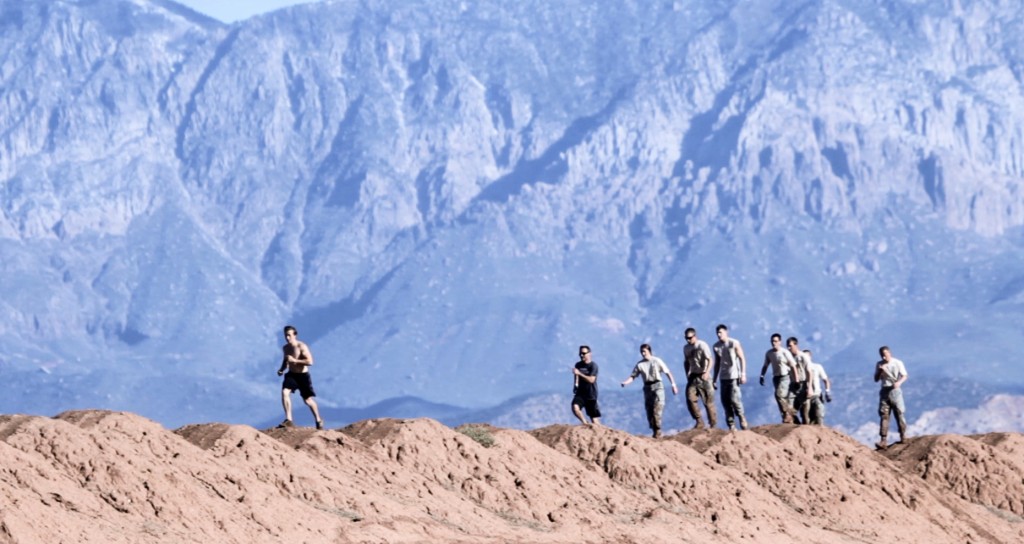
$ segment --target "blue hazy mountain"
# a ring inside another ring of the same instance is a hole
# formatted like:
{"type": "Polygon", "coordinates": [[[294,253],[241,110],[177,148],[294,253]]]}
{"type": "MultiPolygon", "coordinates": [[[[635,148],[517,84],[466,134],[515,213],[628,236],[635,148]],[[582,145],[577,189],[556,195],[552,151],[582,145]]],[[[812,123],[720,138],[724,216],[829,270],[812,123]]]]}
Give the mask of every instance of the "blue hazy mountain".
{"type": "MultiPolygon", "coordinates": [[[[0,367],[12,390],[0,403],[4,412],[53,413],[75,407],[128,409],[171,425],[209,420],[255,423],[278,417],[281,326],[294,323],[315,354],[314,382],[325,410],[355,411],[411,396],[449,415],[565,393],[578,344],[592,346],[606,392],[627,375],[645,341],[681,375],[682,330],[691,325],[708,341],[721,321],[743,342],[755,376],[772,332],[796,336],[836,375],[870,376],[879,345],[889,344],[919,384],[964,383],[929,406],[978,406],[983,393],[1018,392],[1024,378],[1018,359],[1024,301],[1024,120],[1022,6],[996,1],[784,0],[436,2],[340,1],[305,4],[226,26],[169,1],[0,1],[0,367]]],[[[867,381],[855,394],[869,422],[875,386],[867,381]]]]}

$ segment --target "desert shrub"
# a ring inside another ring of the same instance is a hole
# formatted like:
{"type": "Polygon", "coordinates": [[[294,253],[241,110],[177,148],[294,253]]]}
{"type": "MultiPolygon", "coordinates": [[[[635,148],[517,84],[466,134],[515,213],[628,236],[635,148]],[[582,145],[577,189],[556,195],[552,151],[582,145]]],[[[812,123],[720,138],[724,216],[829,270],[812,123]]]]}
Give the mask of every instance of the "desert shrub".
{"type": "Polygon", "coordinates": [[[462,425],[455,430],[469,437],[478,443],[485,447],[492,447],[495,443],[494,435],[484,426],[472,425],[462,425]]]}

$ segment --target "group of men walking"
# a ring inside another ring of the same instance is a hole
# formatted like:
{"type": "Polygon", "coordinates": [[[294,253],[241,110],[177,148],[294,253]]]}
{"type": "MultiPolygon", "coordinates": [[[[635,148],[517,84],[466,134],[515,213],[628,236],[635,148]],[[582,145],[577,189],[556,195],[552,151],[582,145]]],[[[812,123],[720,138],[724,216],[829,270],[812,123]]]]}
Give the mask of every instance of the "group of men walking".
{"type": "Polygon", "coordinates": [[[759,383],[764,386],[767,369],[771,367],[773,375],[772,380],[776,400],[783,423],[823,424],[825,412],[824,402],[830,401],[831,382],[822,366],[812,361],[810,350],[800,350],[797,337],[789,337],[786,342],[786,349],[782,348],[782,336],[777,333],[771,336],[771,348],[766,353],[760,373],[759,383]],[[821,390],[821,382],[825,382],[825,390],[821,390]]]}
{"type": "MultiPolygon", "coordinates": [[[[684,335],[686,343],[683,350],[686,379],[685,394],[687,409],[694,422],[694,429],[706,429],[704,413],[707,417],[707,426],[714,428],[718,424],[715,395],[717,381],[728,430],[747,429],[749,425],[744,412],[741,387],[747,380],[747,360],[740,342],[730,337],[727,325],[721,324],[715,328],[718,340],[712,347],[698,337],[695,328],[687,328],[684,335]]],[[[759,377],[759,384],[764,387],[767,370],[771,367],[774,396],[783,423],[823,425],[825,416],[825,403],[831,402],[831,381],[822,365],[813,361],[811,350],[801,350],[797,337],[789,337],[783,349],[781,334],[771,335],[771,347],[765,354],[759,377]]],[[[623,388],[639,377],[643,382],[644,404],[648,422],[655,438],[661,437],[665,394],[664,380],[669,380],[673,394],[678,394],[677,383],[667,364],[659,357],[654,356],[652,347],[645,343],[640,346],[641,361],[637,362],[629,376],[620,384],[623,388]]],[[[880,440],[876,447],[886,449],[890,414],[896,417],[901,443],[906,436],[905,408],[900,387],[907,378],[904,362],[892,357],[888,347],[884,346],[878,350],[882,359],[876,365],[874,380],[881,383],[879,402],[880,440]]],[[[598,365],[593,361],[590,346],[581,346],[579,352],[580,360],[573,368],[574,382],[572,407],[574,415],[583,423],[587,423],[584,413],[594,424],[600,424],[597,383],[598,365]]]]}
{"type": "MultiPolygon", "coordinates": [[[[730,338],[727,325],[721,324],[716,327],[717,341],[712,348],[698,337],[695,328],[685,329],[684,363],[686,404],[696,430],[705,428],[703,405],[709,428],[717,427],[714,384],[718,382],[728,430],[748,429],[749,425],[745,416],[740,385],[746,383],[747,360],[740,341],[730,338]]],[[[823,367],[812,360],[810,350],[801,350],[795,337],[789,337],[783,350],[781,334],[771,335],[771,348],[766,352],[758,383],[764,387],[767,369],[771,367],[775,398],[783,423],[824,424],[825,402],[831,402],[831,382],[823,367]]],[[[309,372],[313,357],[308,345],[300,341],[295,327],[288,325],[282,330],[286,341],[277,374],[282,377],[282,403],[286,417],[278,427],[293,427],[291,393],[298,391],[311,411],[318,429],[324,429],[309,372]]],[[[896,417],[901,443],[906,437],[905,407],[901,387],[908,377],[903,361],[893,357],[888,346],[879,348],[881,360],[876,363],[874,381],[882,383],[879,397],[880,437],[877,448],[886,449],[890,414],[896,417]]],[[[679,393],[677,383],[667,364],[654,354],[650,344],[640,345],[641,359],[620,386],[625,387],[637,378],[642,378],[645,410],[654,438],[661,438],[665,397],[664,380],[668,379],[674,396],[679,393]]],[[[574,377],[572,411],[581,423],[600,423],[601,414],[598,402],[598,365],[593,361],[590,347],[585,345],[579,348],[579,360],[572,369],[574,377]]]]}

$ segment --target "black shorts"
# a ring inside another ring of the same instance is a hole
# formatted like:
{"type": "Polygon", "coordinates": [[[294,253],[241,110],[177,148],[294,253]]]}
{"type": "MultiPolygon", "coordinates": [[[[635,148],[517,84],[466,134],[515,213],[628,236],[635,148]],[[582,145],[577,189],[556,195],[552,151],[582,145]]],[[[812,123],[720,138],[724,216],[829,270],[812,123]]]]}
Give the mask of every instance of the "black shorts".
{"type": "Polygon", "coordinates": [[[284,376],[282,387],[283,390],[299,391],[302,398],[307,399],[316,395],[311,382],[311,378],[309,373],[299,373],[287,372],[284,376]]]}
{"type": "Polygon", "coordinates": [[[601,417],[601,413],[599,407],[597,399],[583,399],[579,397],[574,397],[572,403],[575,406],[580,406],[590,418],[596,418],[601,417]]]}

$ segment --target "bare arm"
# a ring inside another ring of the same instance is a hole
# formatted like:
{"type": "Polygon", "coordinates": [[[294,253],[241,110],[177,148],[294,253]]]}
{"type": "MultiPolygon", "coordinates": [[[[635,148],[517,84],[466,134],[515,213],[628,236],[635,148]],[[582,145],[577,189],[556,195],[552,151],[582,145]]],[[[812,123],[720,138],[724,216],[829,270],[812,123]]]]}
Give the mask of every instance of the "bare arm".
{"type": "Polygon", "coordinates": [[[674,377],[666,365],[664,365],[663,368],[664,373],[669,379],[671,384],[672,390],[674,395],[678,393],[678,390],[675,378],[674,377]]]}
{"type": "MultiPolygon", "coordinates": [[[[721,365],[720,362],[721,358],[718,349],[713,349],[714,354],[713,365],[714,365],[713,380],[717,382],[719,378],[721,365]]],[[[729,349],[725,345],[722,349],[729,349]]]]}
{"type": "MultiPolygon", "coordinates": [[[[701,349],[705,354],[708,360],[709,368],[705,369],[701,377],[706,380],[710,379],[712,374],[713,369],[709,367],[715,364],[715,357],[710,347],[706,342],[701,345],[697,346],[697,349],[701,349]]],[[[715,370],[717,376],[717,366],[715,370]]]]}
{"type": "Polygon", "coordinates": [[[282,359],[281,364],[277,372],[278,375],[282,375],[287,367],[288,360],[289,356],[287,353],[287,345],[281,349],[284,353],[282,359]]]}
{"type": "Polygon", "coordinates": [[[635,366],[630,376],[620,384],[623,387],[633,382],[635,378],[638,374],[639,370],[638,366],[635,366]]]}
{"type": "Polygon", "coordinates": [[[742,348],[742,345],[737,342],[736,345],[736,354],[739,360],[739,367],[740,371],[739,382],[742,384],[746,382],[746,358],[742,348]]]}
{"type": "Polygon", "coordinates": [[[798,368],[794,357],[787,351],[783,351],[787,363],[791,370],[792,375],[794,380],[796,380],[798,373],[798,368]]]}
{"type": "Polygon", "coordinates": [[[908,376],[906,372],[904,372],[900,378],[895,382],[894,383],[894,388],[900,388],[901,385],[906,381],[908,376]]]}

